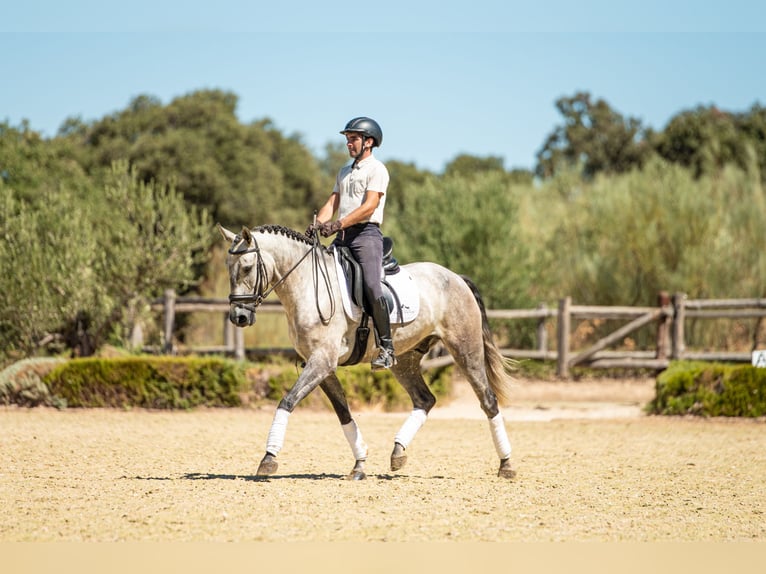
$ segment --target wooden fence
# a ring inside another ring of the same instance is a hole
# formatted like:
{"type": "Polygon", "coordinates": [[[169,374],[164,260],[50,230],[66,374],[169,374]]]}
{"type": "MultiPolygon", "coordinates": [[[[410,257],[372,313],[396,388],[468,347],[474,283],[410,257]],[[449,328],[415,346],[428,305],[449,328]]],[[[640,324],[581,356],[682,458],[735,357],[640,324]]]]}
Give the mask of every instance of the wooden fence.
{"type": "MultiPolygon", "coordinates": [[[[757,319],[753,348],[757,343],[757,333],[760,322],[766,315],[766,299],[689,299],[682,293],[670,294],[663,292],[658,295],[657,306],[651,307],[573,305],[570,297],[562,298],[555,309],[542,305],[535,309],[486,310],[489,319],[516,320],[537,320],[536,347],[532,349],[500,349],[504,356],[516,359],[532,359],[556,361],[558,377],[569,378],[571,368],[586,366],[592,368],[642,368],[660,371],[667,368],[671,360],[693,359],[697,360],[747,362],[751,361],[751,352],[705,351],[687,351],[684,336],[686,322],[690,320],[721,319],[757,319]],[[613,320],[628,322],[585,348],[572,350],[572,330],[578,321],[613,320]],[[653,348],[641,350],[608,350],[622,342],[633,332],[654,323],[656,328],[653,348]],[[556,343],[554,350],[548,347],[548,321],[555,321],[556,343]]],[[[225,354],[241,359],[253,355],[260,356],[278,354],[295,357],[294,349],[283,348],[245,348],[243,330],[232,325],[228,319],[229,300],[193,297],[177,297],[174,291],[168,290],[164,297],[153,304],[153,309],[162,313],[164,320],[164,340],[163,353],[171,354],[179,352],[174,343],[176,313],[203,312],[220,313],[224,327],[224,340],[222,346],[196,347],[189,352],[225,354]]],[[[428,356],[423,362],[424,369],[442,366],[451,362],[451,357],[445,356],[428,356]]],[[[283,307],[277,302],[266,302],[259,309],[259,313],[284,313],[283,307]]]]}

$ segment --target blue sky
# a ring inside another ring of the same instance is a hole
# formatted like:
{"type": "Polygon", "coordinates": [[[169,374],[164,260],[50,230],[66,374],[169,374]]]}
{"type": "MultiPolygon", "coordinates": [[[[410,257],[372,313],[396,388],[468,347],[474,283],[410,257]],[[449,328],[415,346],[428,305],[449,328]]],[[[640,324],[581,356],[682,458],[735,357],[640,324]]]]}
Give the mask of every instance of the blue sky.
{"type": "Polygon", "coordinates": [[[384,143],[377,156],[409,162],[437,172],[459,153],[503,157],[507,168],[534,168],[536,153],[560,120],[554,101],[582,90],[607,101],[613,109],[659,130],[678,112],[712,104],[729,111],[744,112],[757,102],[766,106],[766,2],[732,0],[705,7],[696,1],[648,0],[637,2],[548,0],[538,6],[510,1],[477,0],[452,6],[444,2],[390,0],[384,3],[296,2],[142,0],[114,3],[103,0],[29,0],[0,8],[0,120],[16,125],[26,118],[32,128],[52,137],[66,117],[94,120],[123,109],[139,94],[154,95],[164,103],[195,90],[213,88],[234,92],[239,98],[238,117],[246,123],[269,117],[285,135],[300,134],[301,140],[319,156],[327,142],[342,142],[339,131],[350,117],[369,114],[384,127],[384,143]]]}

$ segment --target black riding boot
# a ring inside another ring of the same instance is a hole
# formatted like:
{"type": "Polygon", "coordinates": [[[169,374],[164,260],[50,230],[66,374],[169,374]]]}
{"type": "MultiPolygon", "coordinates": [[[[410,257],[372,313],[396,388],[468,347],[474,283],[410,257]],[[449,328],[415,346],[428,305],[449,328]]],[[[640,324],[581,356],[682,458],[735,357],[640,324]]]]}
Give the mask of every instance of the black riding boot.
{"type": "Polygon", "coordinates": [[[387,369],[391,367],[395,364],[394,350],[390,325],[389,313],[385,298],[382,297],[372,302],[372,317],[375,329],[378,336],[377,338],[380,349],[380,353],[371,363],[373,370],[387,369]]]}

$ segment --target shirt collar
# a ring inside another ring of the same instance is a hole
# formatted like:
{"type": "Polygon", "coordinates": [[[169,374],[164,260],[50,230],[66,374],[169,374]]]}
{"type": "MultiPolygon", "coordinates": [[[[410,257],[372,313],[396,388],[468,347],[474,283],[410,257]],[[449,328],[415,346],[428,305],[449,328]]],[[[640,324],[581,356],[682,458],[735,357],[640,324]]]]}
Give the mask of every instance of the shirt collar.
{"type": "Polygon", "coordinates": [[[371,153],[368,157],[360,161],[356,162],[351,166],[355,168],[360,168],[366,164],[372,161],[374,158],[373,154],[371,153]]]}

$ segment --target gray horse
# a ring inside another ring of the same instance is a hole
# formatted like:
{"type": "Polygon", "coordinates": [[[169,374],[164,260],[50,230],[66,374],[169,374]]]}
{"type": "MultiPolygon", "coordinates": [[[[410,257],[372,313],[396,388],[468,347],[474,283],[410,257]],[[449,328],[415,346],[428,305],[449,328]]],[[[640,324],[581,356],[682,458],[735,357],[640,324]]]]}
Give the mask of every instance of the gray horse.
{"type": "MultiPolygon", "coordinates": [[[[253,229],[244,228],[236,234],[218,225],[219,231],[230,244],[226,263],[230,279],[230,321],[237,326],[244,327],[254,324],[257,307],[273,290],[285,309],[291,339],[297,352],[305,361],[305,366],[295,383],[279,403],[268,435],[266,451],[257,471],[258,476],[274,475],[278,467],[276,458],[284,443],[288,417],[298,403],[319,385],[333,406],[355,458],[355,465],[347,478],[358,480],[365,478],[364,466],[368,450],[360,430],[352,417],[336,371],[352,354],[358,324],[343,312],[338,278],[332,254],[315,239],[282,226],[263,226],[253,229]]],[[[488,420],[494,445],[500,460],[498,476],[511,479],[515,474],[510,462],[511,448],[498,402],[508,401],[511,380],[506,370],[509,361],[503,358],[492,339],[483,303],[476,287],[470,280],[434,263],[421,262],[402,266],[417,286],[419,294],[419,312],[413,321],[391,325],[397,362],[390,370],[411,397],[413,409],[395,437],[391,461],[392,472],[401,469],[407,460],[405,451],[425,421],[436,400],[422,377],[420,363],[422,358],[436,342],[441,341],[471,385],[488,420]]],[[[359,360],[369,362],[376,350],[371,343],[359,360]]]]}

